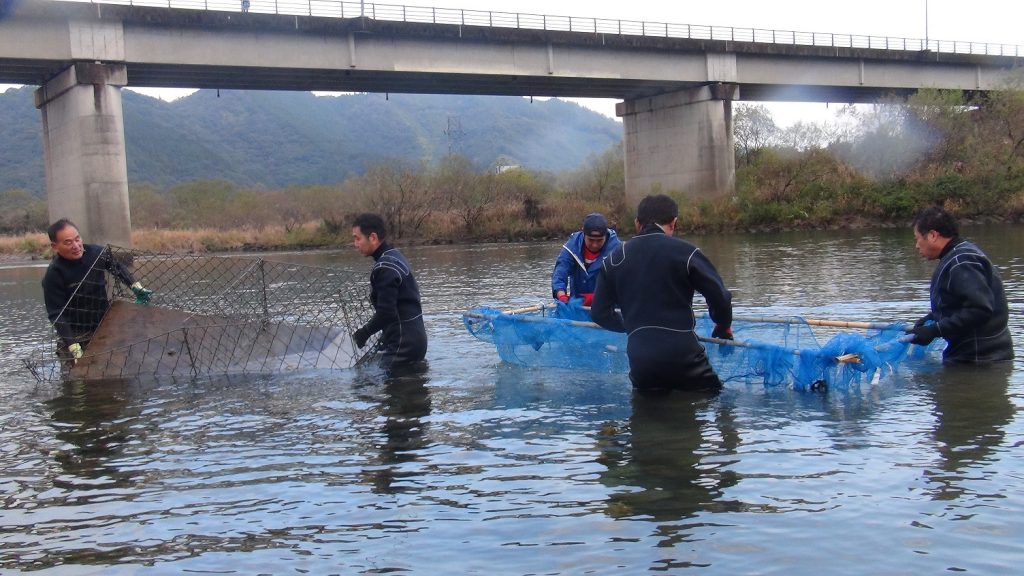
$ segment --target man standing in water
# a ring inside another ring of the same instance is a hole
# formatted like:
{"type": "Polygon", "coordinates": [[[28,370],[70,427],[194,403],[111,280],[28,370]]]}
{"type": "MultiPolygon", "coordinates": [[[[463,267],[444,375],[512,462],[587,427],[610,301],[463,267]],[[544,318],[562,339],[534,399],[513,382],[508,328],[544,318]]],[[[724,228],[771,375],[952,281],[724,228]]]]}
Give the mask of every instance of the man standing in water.
{"type": "Polygon", "coordinates": [[[363,255],[375,259],[370,275],[370,300],[375,310],[373,317],[353,334],[353,340],[359,348],[364,347],[369,336],[381,331],[380,344],[382,352],[380,364],[385,369],[415,363],[424,360],[427,348],[427,337],[423,320],[419,289],[410,265],[404,256],[386,241],[386,228],[382,217],[376,214],[363,213],[353,220],[352,234],[354,247],[363,255]]]}
{"type": "Polygon", "coordinates": [[[95,331],[110,305],[108,299],[105,272],[111,273],[114,277],[132,290],[138,304],[148,304],[152,292],[134,280],[128,269],[114,258],[106,248],[96,245],[84,244],[77,228],[68,218],[62,218],[50,225],[47,231],[54,257],[47,269],[42,282],[45,307],[49,319],[62,341],[57,353],[69,355],[73,361],[81,358],[95,331]]]}
{"type": "Polygon", "coordinates": [[[930,284],[930,312],[916,323],[912,331],[912,343],[924,346],[940,336],[948,342],[943,353],[943,361],[951,363],[987,363],[1010,360],[1014,357],[1012,340],[1008,327],[1008,306],[1001,279],[988,257],[974,244],[959,237],[958,223],[952,215],[937,206],[923,209],[916,217],[913,224],[916,250],[926,260],[939,260],[930,284]]]}
{"type": "Polygon", "coordinates": [[[635,389],[642,394],[666,394],[673,389],[718,392],[723,385],[709,363],[704,347],[697,338],[692,303],[694,292],[699,292],[706,298],[711,318],[716,324],[712,337],[732,339],[731,327],[732,317],[731,295],[710,260],[693,244],[672,236],[678,221],[678,205],[666,195],[646,196],[638,206],[635,224],[638,234],[605,257],[599,274],[591,310],[593,320],[608,330],[628,333],[627,352],[630,368],[630,379],[635,389]]]}

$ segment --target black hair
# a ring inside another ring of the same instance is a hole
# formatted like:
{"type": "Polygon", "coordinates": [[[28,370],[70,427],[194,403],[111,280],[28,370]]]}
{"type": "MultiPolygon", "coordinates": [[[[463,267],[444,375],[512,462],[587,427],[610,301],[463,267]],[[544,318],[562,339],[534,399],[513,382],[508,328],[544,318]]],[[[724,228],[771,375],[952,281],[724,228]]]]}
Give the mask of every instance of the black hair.
{"type": "Polygon", "coordinates": [[[655,224],[670,224],[678,215],[678,205],[673,199],[663,194],[649,195],[642,199],[637,208],[637,220],[642,228],[655,224]]]}
{"type": "Polygon", "coordinates": [[[932,230],[936,231],[939,235],[945,238],[953,238],[959,236],[959,228],[956,219],[941,207],[935,206],[923,209],[919,212],[915,218],[913,224],[914,228],[919,234],[923,235],[932,230]]]}
{"type": "Polygon", "coordinates": [[[368,236],[372,233],[376,233],[378,240],[383,241],[387,234],[385,223],[383,219],[380,215],[372,213],[362,213],[355,217],[353,221],[353,227],[358,227],[363,235],[368,236]]]}
{"type": "Polygon", "coordinates": [[[49,226],[47,232],[50,242],[56,242],[57,234],[65,228],[70,226],[78,228],[69,218],[60,218],[49,226]]]}

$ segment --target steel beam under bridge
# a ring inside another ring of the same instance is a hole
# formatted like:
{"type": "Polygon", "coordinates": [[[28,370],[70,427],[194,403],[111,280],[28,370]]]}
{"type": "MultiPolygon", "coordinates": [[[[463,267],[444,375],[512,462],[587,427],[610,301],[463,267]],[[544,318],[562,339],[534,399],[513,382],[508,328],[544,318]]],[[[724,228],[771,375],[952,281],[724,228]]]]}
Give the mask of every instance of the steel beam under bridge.
{"type": "MultiPolygon", "coordinates": [[[[700,197],[732,192],[734,178],[730,103],[735,100],[772,101],[872,102],[884,95],[904,96],[924,87],[979,91],[1001,88],[1024,57],[987,55],[653,36],[363,18],[340,18],[29,0],[23,0],[0,20],[0,82],[42,85],[38,102],[51,125],[65,122],[51,111],[52,82],[66,83],[70,66],[87,62],[125,71],[127,86],[499,95],[617,98],[626,136],[627,194],[633,202],[653,187],[700,197]]],[[[89,163],[47,155],[47,174],[56,162],[78,164],[84,176],[64,179],[97,189],[127,177],[111,173],[89,182],[89,163]]],[[[119,101],[114,112],[107,96],[102,116],[80,124],[112,127],[120,122],[119,101]]],[[[65,90],[78,103],[64,108],[87,111],[89,93],[110,92],[65,90]]],[[[90,135],[82,131],[63,131],[56,138],[81,138],[83,154],[90,135]]],[[[91,241],[119,241],[83,226],[91,241]]],[[[92,70],[85,85],[100,78],[121,78],[92,70]]],[[[120,170],[107,149],[106,170],[120,170]]],[[[51,200],[51,215],[64,215],[51,200]]],[[[74,149],[51,140],[50,148],[74,149]]]]}

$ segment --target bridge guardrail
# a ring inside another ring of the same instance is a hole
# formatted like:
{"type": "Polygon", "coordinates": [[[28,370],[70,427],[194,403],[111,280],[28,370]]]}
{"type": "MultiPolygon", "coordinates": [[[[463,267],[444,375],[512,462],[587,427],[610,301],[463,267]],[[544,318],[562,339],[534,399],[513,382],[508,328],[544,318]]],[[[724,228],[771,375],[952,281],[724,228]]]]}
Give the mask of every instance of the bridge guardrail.
{"type": "MultiPolygon", "coordinates": [[[[862,35],[685,24],[492,11],[331,0],[250,0],[247,12],[345,18],[366,17],[378,20],[471,26],[576,32],[618,35],[814,46],[909,51],[929,50],[933,52],[1018,57],[1024,55],[1024,48],[1018,45],[991,43],[862,35]]],[[[237,12],[242,12],[242,0],[61,0],[76,2],[237,12]]]]}

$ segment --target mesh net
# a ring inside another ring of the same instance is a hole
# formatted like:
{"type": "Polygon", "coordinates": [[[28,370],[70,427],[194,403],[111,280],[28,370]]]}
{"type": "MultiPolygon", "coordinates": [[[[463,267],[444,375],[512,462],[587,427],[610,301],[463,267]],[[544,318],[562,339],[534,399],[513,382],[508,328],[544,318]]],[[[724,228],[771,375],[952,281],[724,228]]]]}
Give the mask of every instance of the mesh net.
{"type": "MultiPolygon", "coordinates": [[[[723,382],[759,383],[770,386],[787,385],[799,389],[809,389],[824,385],[846,386],[863,382],[873,382],[891,375],[907,358],[924,356],[929,350],[901,342],[907,324],[836,322],[830,324],[855,326],[860,329],[841,331],[811,324],[823,322],[801,318],[735,317],[732,327],[735,340],[727,344],[709,337],[715,325],[706,314],[698,313],[696,330],[706,349],[710,362],[723,382]],[[821,333],[832,332],[822,344],[815,328],[821,333]]],[[[486,307],[478,307],[462,315],[467,330],[477,338],[494,344],[501,359],[512,364],[531,367],[550,367],[613,373],[629,373],[625,335],[604,330],[590,320],[589,312],[576,301],[506,312],[486,307]]]]}
{"type": "Polygon", "coordinates": [[[24,361],[37,380],[48,381],[66,377],[83,378],[133,377],[145,374],[193,376],[210,374],[265,373],[304,369],[334,369],[355,367],[375,352],[377,335],[361,350],[354,346],[349,335],[373,315],[365,275],[348,271],[276,262],[258,258],[155,254],[108,246],[70,298],[54,324],[53,338],[24,361]],[[129,286],[132,279],[152,291],[146,305],[129,286]],[[74,342],[83,344],[84,355],[73,362],[67,347],[74,342]]]}

